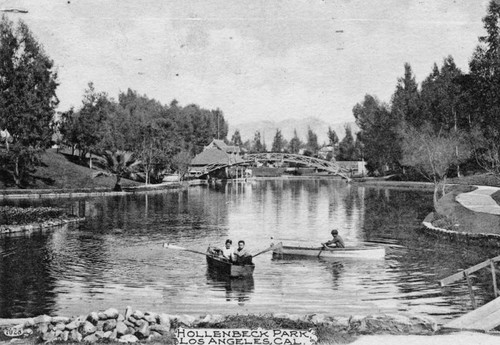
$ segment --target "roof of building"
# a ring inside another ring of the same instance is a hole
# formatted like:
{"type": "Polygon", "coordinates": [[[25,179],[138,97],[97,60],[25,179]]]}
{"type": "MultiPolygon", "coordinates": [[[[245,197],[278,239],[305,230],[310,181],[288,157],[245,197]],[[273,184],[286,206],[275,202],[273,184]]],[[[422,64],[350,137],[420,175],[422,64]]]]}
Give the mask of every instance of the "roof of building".
{"type": "Polygon", "coordinates": [[[205,147],[205,149],[210,148],[216,147],[217,148],[224,151],[234,153],[238,153],[240,152],[240,148],[237,146],[232,146],[228,145],[222,140],[217,139],[213,139],[211,143],[205,147]]]}
{"type": "Polygon", "coordinates": [[[191,162],[191,166],[200,166],[212,164],[229,164],[229,165],[238,163],[243,162],[243,159],[238,155],[228,153],[220,149],[216,148],[206,148],[206,149],[196,156],[195,156],[191,162]]]}
{"type": "Polygon", "coordinates": [[[326,146],[322,147],[319,151],[320,152],[331,152],[335,149],[331,146],[326,146]]]}

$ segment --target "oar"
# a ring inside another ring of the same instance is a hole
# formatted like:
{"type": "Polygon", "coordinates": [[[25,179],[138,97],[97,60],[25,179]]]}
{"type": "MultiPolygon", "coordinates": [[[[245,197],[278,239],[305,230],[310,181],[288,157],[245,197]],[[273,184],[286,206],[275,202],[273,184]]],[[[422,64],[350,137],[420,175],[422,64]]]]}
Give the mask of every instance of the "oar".
{"type": "Polygon", "coordinates": [[[322,252],[325,248],[326,247],[324,243],[320,243],[322,244],[322,248],[321,248],[320,252],[319,252],[317,257],[319,258],[322,252]]]}
{"type": "Polygon", "coordinates": [[[191,252],[203,255],[207,255],[207,253],[205,253],[198,251],[186,248],[179,246],[173,245],[168,243],[164,243],[163,246],[165,248],[179,250],[191,252]]]}
{"type": "MultiPolygon", "coordinates": [[[[268,248],[262,251],[257,253],[258,254],[253,255],[253,259],[254,258],[259,255],[274,249],[275,247],[276,246],[272,243],[268,248]]],[[[280,243],[277,245],[281,245],[281,241],[280,243]]]]}
{"type": "Polygon", "coordinates": [[[394,244],[378,241],[370,241],[368,242],[357,242],[360,244],[367,244],[378,245],[382,245],[386,247],[393,248],[407,248],[407,247],[400,245],[394,244]]]}

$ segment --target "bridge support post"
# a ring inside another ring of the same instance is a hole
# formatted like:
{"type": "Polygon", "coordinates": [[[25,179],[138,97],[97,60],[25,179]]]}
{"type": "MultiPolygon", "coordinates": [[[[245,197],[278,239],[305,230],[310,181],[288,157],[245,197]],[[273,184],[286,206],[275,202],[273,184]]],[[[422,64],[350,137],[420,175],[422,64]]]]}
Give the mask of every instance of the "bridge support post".
{"type": "Polygon", "coordinates": [[[494,261],[491,260],[490,262],[491,272],[492,274],[493,286],[494,293],[495,299],[498,295],[497,284],[496,277],[496,273],[495,271],[496,269],[494,261]]]}
{"type": "Polygon", "coordinates": [[[476,304],[474,293],[472,288],[472,284],[468,273],[466,272],[464,272],[464,276],[467,282],[469,294],[470,296],[473,309],[476,309],[477,305],[476,304]]]}

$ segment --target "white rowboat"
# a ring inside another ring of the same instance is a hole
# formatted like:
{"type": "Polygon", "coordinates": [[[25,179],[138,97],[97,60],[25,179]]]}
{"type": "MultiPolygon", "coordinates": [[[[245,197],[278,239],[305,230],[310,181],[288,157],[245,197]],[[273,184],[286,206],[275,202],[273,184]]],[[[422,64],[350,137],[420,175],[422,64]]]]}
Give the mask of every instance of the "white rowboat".
{"type": "Polygon", "coordinates": [[[284,245],[275,248],[273,251],[273,255],[278,258],[282,256],[298,256],[326,258],[343,259],[384,259],[385,255],[385,247],[378,245],[363,245],[344,248],[333,248],[313,247],[291,246],[284,245]]]}

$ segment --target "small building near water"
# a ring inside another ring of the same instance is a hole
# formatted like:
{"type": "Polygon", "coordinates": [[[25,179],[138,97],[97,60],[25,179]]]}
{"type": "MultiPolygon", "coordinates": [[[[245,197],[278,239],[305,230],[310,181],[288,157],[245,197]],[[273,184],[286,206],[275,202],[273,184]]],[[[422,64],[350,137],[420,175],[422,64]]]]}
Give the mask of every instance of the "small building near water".
{"type": "Polygon", "coordinates": [[[203,151],[194,157],[190,164],[190,168],[188,172],[188,177],[195,178],[205,174],[208,171],[220,165],[221,169],[210,173],[210,177],[224,179],[231,179],[248,177],[247,166],[237,165],[244,162],[244,160],[240,154],[240,148],[236,146],[227,145],[224,141],[215,139],[211,143],[204,147],[203,151]]]}
{"type": "Polygon", "coordinates": [[[335,163],[346,170],[347,170],[350,177],[355,177],[366,176],[367,174],[366,162],[364,161],[336,161],[335,163]]]}

